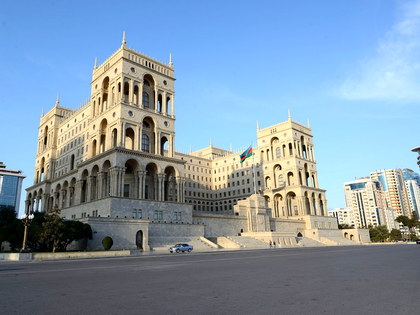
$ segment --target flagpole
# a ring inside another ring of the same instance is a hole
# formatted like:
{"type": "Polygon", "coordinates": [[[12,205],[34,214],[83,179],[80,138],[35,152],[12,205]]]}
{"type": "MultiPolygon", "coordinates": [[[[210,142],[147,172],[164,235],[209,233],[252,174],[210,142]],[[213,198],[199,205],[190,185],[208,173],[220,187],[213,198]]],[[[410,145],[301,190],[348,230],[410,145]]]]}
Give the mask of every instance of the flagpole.
{"type": "MultiPolygon", "coordinates": [[[[253,156],[252,154],[253,158],[252,162],[253,178],[254,190],[254,194],[257,194],[256,185],[256,176],[255,172],[254,159],[255,153],[253,149],[253,156]]],[[[254,143],[252,143],[253,148],[254,147],[254,143]]]]}

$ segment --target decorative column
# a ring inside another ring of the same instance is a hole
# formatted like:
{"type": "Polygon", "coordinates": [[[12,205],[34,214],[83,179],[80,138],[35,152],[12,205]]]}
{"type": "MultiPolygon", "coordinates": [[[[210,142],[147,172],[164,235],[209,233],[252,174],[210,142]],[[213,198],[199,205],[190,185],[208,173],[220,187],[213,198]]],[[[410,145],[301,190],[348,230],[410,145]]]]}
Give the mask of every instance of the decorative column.
{"type": "Polygon", "coordinates": [[[174,118],[174,95],[172,95],[171,102],[170,116],[173,118],[174,118]]]}
{"type": "Polygon", "coordinates": [[[164,90],[164,92],[162,92],[162,113],[165,115],[167,115],[167,107],[166,102],[167,94],[164,90]]]}
{"type": "Polygon", "coordinates": [[[124,197],[124,185],[125,169],[127,168],[123,167],[120,167],[119,170],[119,197],[124,197]]]}
{"type": "Polygon", "coordinates": [[[65,197],[67,193],[67,190],[65,189],[61,189],[60,192],[55,192],[54,196],[55,200],[55,205],[54,203],[53,208],[56,204],[59,209],[63,209],[63,208],[67,207],[66,201],[65,197]]]}
{"type": "Polygon", "coordinates": [[[83,180],[77,180],[75,190],[75,194],[74,198],[75,202],[74,205],[81,204],[82,202],[81,198],[82,196],[83,180]]]}
{"type": "Polygon", "coordinates": [[[141,80],[138,85],[139,93],[139,107],[144,108],[143,103],[143,81],[141,80]]]}
{"type": "Polygon", "coordinates": [[[104,196],[105,195],[103,191],[103,184],[104,176],[104,172],[98,172],[96,179],[96,183],[97,189],[96,188],[97,193],[96,195],[96,199],[102,199],[104,196]]]}
{"type": "Polygon", "coordinates": [[[62,207],[62,203],[61,205],[59,198],[60,200],[60,195],[62,195],[58,192],[54,192],[53,199],[52,210],[56,205],[60,210],[62,207]]]}
{"type": "Polygon", "coordinates": [[[130,79],[129,86],[129,104],[134,104],[134,100],[133,98],[134,94],[133,92],[134,84],[134,80],[130,79]]]}
{"type": "Polygon", "coordinates": [[[157,192],[158,190],[157,200],[162,201],[164,200],[164,195],[163,190],[164,192],[163,185],[165,175],[163,174],[158,174],[157,177],[157,184],[158,182],[157,188],[158,186],[157,192]]]}
{"type": "Polygon", "coordinates": [[[94,186],[95,178],[94,176],[88,176],[87,180],[86,197],[86,202],[91,202],[89,201],[93,200],[93,190],[94,186]]]}
{"type": "Polygon", "coordinates": [[[115,196],[116,196],[116,187],[117,183],[116,172],[116,167],[111,167],[113,168],[110,168],[108,173],[109,183],[109,193],[108,195],[112,197],[115,196]]]}
{"type": "Polygon", "coordinates": [[[158,111],[158,106],[157,108],[158,102],[158,91],[155,86],[154,91],[154,110],[156,114],[158,111]]]}

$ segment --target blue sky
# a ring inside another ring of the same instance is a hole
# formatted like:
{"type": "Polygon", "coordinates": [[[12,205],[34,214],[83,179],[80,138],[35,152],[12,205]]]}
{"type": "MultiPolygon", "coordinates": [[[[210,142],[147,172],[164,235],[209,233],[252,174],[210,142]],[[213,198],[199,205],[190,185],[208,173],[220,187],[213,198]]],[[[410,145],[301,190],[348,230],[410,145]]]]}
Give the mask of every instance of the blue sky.
{"type": "Polygon", "coordinates": [[[257,119],[262,128],[286,120],[290,108],[293,120],[306,124],[309,119],[313,131],[320,187],[327,190],[328,208],[344,207],[343,183],[364,176],[377,169],[408,168],[418,171],[415,154],[410,149],[420,145],[418,126],[420,115],[420,1],[379,0],[363,1],[243,1],[80,1],[0,1],[0,158],[10,169],[22,169],[27,176],[24,182],[24,189],[32,184],[39,119],[43,108],[46,112],[53,106],[58,92],[63,107],[75,108],[89,97],[91,73],[95,57],[102,62],[120,46],[123,30],[127,32],[127,46],[163,62],[169,62],[169,53],[173,54],[176,82],[176,149],[183,152],[207,147],[211,137],[215,146],[238,151],[254,140],[257,119]]]}

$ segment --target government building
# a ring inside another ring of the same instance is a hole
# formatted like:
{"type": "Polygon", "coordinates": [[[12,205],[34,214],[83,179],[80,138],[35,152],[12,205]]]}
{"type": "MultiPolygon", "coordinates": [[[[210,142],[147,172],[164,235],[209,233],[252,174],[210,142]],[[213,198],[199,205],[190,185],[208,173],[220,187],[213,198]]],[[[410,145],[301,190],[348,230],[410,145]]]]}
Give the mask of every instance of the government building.
{"type": "Polygon", "coordinates": [[[345,238],[343,230],[338,230],[336,219],[328,216],[325,191],[319,187],[311,127],[296,122],[291,119],[266,128],[257,128],[257,147],[251,148],[253,155],[242,162],[239,153],[215,147],[210,143],[208,147],[188,154],[175,152],[175,105],[174,68],[171,56],[168,64],[160,62],[127,47],[124,34],[121,47],[99,66],[95,61],[91,84],[90,100],[77,111],[61,106],[58,98],[52,109],[42,115],[39,127],[33,186],[27,188],[25,211],[58,212],[63,218],[77,220],[90,224],[93,231],[93,239],[88,242],[88,249],[102,249],[101,240],[106,236],[112,237],[115,249],[135,249],[146,250],[163,248],[178,241],[188,241],[198,248],[215,248],[266,247],[269,242],[276,242],[278,246],[330,245],[364,243],[370,241],[366,230],[352,229],[352,237],[345,238]]]}

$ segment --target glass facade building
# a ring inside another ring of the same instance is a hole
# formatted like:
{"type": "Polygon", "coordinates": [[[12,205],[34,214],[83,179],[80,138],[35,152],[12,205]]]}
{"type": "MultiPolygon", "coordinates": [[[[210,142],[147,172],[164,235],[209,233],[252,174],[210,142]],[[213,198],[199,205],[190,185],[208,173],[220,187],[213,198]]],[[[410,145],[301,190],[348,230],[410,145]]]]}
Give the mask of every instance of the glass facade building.
{"type": "Polygon", "coordinates": [[[13,207],[16,212],[19,213],[20,196],[21,194],[22,182],[25,177],[21,171],[11,170],[6,169],[6,166],[0,161],[0,208],[9,207],[13,207]]]}

